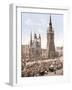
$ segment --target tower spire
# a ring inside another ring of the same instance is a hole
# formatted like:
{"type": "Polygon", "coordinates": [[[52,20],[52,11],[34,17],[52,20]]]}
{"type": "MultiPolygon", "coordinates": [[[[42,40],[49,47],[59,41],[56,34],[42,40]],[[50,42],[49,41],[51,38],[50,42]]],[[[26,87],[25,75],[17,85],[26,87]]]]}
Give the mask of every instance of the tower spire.
{"type": "Polygon", "coordinates": [[[52,31],[52,24],[51,15],[50,13],[50,17],[49,26],[49,31],[52,31]]]}
{"type": "Polygon", "coordinates": [[[32,33],[31,31],[30,38],[30,47],[32,44],[32,33]]]}
{"type": "Polygon", "coordinates": [[[50,58],[55,58],[55,50],[54,37],[54,32],[52,28],[52,26],[51,15],[50,15],[49,28],[47,34],[47,57],[50,58]]]}
{"type": "Polygon", "coordinates": [[[51,17],[51,13],[50,15],[50,20],[49,25],[52,25],[51,17]]]}

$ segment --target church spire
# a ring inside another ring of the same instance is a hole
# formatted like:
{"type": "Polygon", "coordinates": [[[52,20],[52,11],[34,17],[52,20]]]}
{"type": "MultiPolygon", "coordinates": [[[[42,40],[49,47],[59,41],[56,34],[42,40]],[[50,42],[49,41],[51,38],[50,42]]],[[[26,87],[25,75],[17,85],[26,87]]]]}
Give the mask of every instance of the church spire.
{"type": "Polygon", "coordinates": [[[54,37],[54,32],[52,28],[52,26],[51,15],[50,15],[49,28],[48,27],[47,38],[47,56],[50,60],[50,58],[55,58],[55,50],[54,37]]]}
{"type": "Polygon", "coordinates": [[[51,14],[50,16],[49,27],[49,31],[52,31],[52,25],[51,14]]]}
{"type": "Polygon", "coordinates": [[[49,25],[52,25],[51,16],[50,14],[50,20],[49,25]]]}
{"type": "Polygon", "coordinates": [[[32,44],[32,33],[31,31],[30,38],[30,47],[32,44]]]}

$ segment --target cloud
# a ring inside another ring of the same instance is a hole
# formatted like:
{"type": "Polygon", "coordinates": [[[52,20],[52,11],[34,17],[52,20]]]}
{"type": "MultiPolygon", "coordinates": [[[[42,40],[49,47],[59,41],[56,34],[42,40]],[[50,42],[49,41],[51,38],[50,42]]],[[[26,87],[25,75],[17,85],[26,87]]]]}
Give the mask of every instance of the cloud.
{"type": "Polygon", "coordinates": [[[46,23],[47,25],[46,20],[41,19],[36,21],[32,19],[29,18],[25,20],[24,23],[25,25],[33,27],[34,26],[41,27],[45,27],[46,23]]]}

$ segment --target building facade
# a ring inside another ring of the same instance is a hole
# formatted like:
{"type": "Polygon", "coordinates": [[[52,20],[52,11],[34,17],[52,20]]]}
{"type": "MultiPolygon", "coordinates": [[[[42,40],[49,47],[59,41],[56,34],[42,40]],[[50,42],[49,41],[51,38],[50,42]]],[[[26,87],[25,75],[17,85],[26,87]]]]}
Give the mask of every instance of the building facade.
{"type": "Polygon", "coordinates": [[[32,39],[32,34],[31,32],[30,43],[30,60],[41,60],[42,55],[41,44],[41,37],[39,33],[39,37],[38,38],[36,34],[34,34],[34,39],[32,39]]]}

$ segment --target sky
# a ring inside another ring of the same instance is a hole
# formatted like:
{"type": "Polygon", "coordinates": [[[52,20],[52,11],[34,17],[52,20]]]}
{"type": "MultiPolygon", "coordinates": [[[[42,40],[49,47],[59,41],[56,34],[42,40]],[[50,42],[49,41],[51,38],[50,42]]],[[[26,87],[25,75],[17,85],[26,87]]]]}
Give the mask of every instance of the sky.
{"type": "MultiPolygon", "coordinates": [[[[25,45],[30,43],[30,34],[32,31],[32,38],[34,35],[34,33],[36,33],[38,37],[39,34],[41,34],[41,46],[42,48],[46,48],[47,42],[47,31],[49,27],[50,13],[45,13],[47,14],[43,13],[22,13],[22,20],[21,18],[22,22],[21,20],[22,24],[22,27],[21,25],[22,29],[22,44],[24,44],[25,45]]],[[[55,45],[56,46],[63,46],[63,40],[64,42],[63,38],[64,40],[63,27],[63,15],[61,14],[51,14],[52,25],[54,32],[54,37],[55,41],[54,39],[55,45]]]]}

